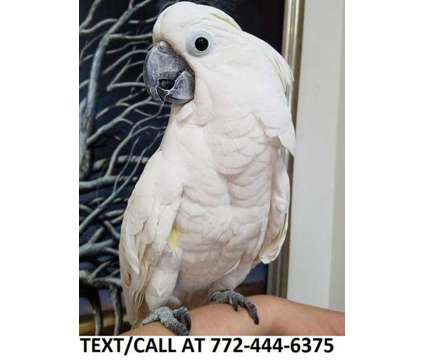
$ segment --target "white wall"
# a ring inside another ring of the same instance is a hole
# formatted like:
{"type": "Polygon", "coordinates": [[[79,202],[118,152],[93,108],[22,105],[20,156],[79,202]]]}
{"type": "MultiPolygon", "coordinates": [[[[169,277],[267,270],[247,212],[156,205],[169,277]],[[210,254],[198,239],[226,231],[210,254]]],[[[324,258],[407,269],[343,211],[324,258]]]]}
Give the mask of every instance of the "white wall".
{"type": "Polygon", "coordinates": [[[297,125],[297,147],[294,165],[293,192],[288,288],[288,298],[293,300],[318,306],[340,310],[344,310],[344,82],[344,6],[342,0],[323,0],[317,1],[307,0],[305,6],[303,42],[297,125]]]}

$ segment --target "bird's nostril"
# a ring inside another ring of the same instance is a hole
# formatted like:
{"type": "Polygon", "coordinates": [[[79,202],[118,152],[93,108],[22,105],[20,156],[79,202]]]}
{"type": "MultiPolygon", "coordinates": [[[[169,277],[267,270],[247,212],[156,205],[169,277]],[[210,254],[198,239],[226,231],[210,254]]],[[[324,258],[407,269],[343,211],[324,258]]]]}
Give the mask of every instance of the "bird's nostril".
{"type": "Polygon", "coordinates": [[[159,85],[162,89],[169,90],[173,88],[175,82],[174,80],[166,79],[162,79],[160,80],[159,81],[159,85]]]}

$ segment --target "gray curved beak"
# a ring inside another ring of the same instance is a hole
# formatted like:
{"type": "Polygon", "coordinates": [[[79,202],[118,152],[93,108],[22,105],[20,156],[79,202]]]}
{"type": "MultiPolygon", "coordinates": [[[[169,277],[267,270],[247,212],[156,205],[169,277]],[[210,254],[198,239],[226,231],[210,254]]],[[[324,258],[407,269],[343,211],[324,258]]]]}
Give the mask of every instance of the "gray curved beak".
{"type": "Polygon", "coordinates": [[[149,92],[153,99],[164,102],[179,104],[183,104],[193,99],[194,95],[194,76],[192,71],[184,59],[175,53],[171,47],[166,42],[161,41],[150,50],[145,60],[143,72],[144,81],[149,92]]]}

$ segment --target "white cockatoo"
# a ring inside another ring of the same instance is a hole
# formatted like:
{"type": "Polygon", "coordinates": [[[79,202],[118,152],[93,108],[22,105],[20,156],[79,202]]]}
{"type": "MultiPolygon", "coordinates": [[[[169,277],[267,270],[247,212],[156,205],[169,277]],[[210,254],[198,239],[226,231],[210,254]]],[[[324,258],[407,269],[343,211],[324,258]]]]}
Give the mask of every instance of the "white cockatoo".
{"type": "Polygon", "coordinates": [[[129,200],[123,221],[119,251],[121,275],[128,318],[132,325],[159,321],[176,334],[188,334],[190,330],[190,317],[187,309],[206,300],[244,307],[255,322],[259,321],[255,306],[234,290],[245,278],[251,269],[260,262],[268,263],[274,260],[280,252],[286,233],[286,220],[289,204],[289,181],[283,157],[284,149],[294,152],[295,135],[286,94],[290,90],[292,79],[290,68],[281,55],[265,42],[243,31],[229,15],[213,7],[186,2],[179,2],[164,10],[158,18],[153,30],[153,46],[145,60],[144,81],[153,99],[172,103],[170,119],[160,147],[149,160],[129,200]]]}

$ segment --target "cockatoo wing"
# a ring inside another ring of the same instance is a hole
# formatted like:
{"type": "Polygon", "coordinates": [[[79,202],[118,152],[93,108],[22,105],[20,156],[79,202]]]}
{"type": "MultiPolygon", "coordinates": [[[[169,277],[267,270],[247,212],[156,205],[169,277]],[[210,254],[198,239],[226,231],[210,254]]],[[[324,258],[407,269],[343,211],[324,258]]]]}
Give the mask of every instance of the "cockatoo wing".
{"type": "Polygon", "coordinates": [[[281,145],[287,149],[294,155],[296,146],[294,126],[293,126],[290,108],[288,103],[287,96],[291,90],[293,80],[293,76],[290,68],[286,61],[277,51],[264,41],[249,34],[247,34],[250,40],[254,42],[261,50],[261,55],[265,56],[263,59],[267,65],[262,67],[268,71],[262,74],[262,81],[268,85],[268,91],[258,95],[258,104],[254,110],[255,115],[258,117],[264,127],[267,136],[279,139],[281,145]]]}
{"type": "Polygon", "coordinates": [[[263,245],[255,262],[271,263],[277,257],[285,240],[288,223],[288,211],[290,199],[290,186],[289,179],[283,159],[280,151],[277,159],[274,164],[272,179],[272,183],[271,202],[267,228],[263,245]]]}
{"type": "Polygon", "coordinates": [[[250,37],[261,49],[266,61],[272,65],[267,67],[268,71],[263,75],[267,78],[265,80],[269,85],[269,89],[271,96],[264,95],[264,97],[255,110],[255,114],[264,128],[265,134],[269,137],[276,140],[274,145],[278,147],[278,154],[273,166],[271,201],[268,223],[264,242],[256,260],[268,263],[274,260],[278,255],[284,242],[286,236],[288,221],[288,211],[290,199],[290,185],[286,167],[283,158],[284,147],[294,155],[296,142],[295,137],[295,133],[287,97],[291,90],[293,78],[292,73],[289,66],[283,57],[269,45],[260,39],[254,37],[250,37]]]}
{"type": "Polygon", "coordinates": [[[121,277],[129,322],[133,324],[140,319],[145,292],[153,272],[169,240],[176,214],[180,204],[182,191],[181,181],[172,173],[172,164],[168,164],[160,149],[149,160],[129,200],[123,221],[119,248],[121,277]]]}

